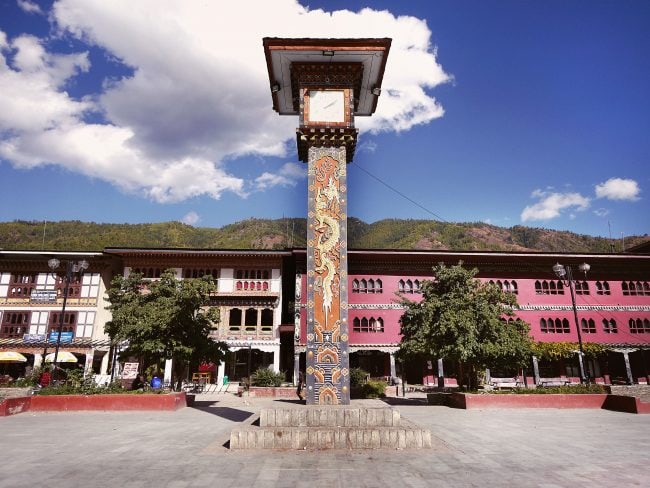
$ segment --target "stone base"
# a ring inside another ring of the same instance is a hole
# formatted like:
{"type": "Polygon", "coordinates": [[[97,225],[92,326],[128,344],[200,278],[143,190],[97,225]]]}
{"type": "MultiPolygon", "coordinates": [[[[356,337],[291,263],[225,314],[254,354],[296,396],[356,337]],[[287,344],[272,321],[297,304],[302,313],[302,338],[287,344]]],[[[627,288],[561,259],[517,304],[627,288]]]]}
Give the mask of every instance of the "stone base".
{"type": "Polygon", "coordinates": [[[399,412],[391,408],[358,408],[345,406],[323,407],[308,406],[303,408],[271,409],[262,409],[259,419],[260,426],[250,425],[235,428],[231,433],[230,442],[230,450],[254,449],[413,449],[430,448],[432,444],[430,431],[421,428],[413,423],[400,418],[399,412]]]}

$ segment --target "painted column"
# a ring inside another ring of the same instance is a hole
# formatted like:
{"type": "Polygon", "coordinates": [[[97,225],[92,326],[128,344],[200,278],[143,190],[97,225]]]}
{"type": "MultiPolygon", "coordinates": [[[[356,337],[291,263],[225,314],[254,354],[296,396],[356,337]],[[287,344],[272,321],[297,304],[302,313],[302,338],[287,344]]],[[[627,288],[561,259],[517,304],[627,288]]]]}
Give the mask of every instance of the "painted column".
{"type": "Polygon", "coordinates": [[[628,384],[630,385],[634,384],[629,357],[629,352],[624,350],[623,355],[625,364],[626,372],[628,379],[628,384]]]}
{"type": "Polygon", "coordinates": [[[171,384],[172,380],[172,366],[173,360],[171,359],[165,359],[164,375],[163,385],[171,384]]]}
{"type": "Polygon", "coordinates": [[[103,375],[107,375],[108,373],[109,353],[107,350],[103,355],[100,368],[100,374],[103,375]]]}
{"type": "Polygon", "coordinates": [[[273,370],[276,374],[280,372],[280,348],[279,346],[274,349],[273,356],[273,370]]]}
{"type": "Polygon", "coordinates": [[[95,350],[94,349],[90,349],[90,351],[85,355],[84,376],[89,375],[87,374],[92,374],[92,370],[95,350]]]}
{"type": "Polygon", "coordinates": [[[34,355],[34,362],[33,367],[34,369],[41,368],[44,359],[42,354],[37,354],[39,353],[35,354],[34,355]]]}
{"type": "Polygon", "coordinates": [[[443,360],[444,359],[440,358],[437,360],[438,374],[438,387],[443,388],[444,388],[445,384],[444,383],[444,375],[443,360]]]}
{"type": "Polygon", "coordinates": [[[532,356],[532,359],[534,374],[535,385],[539,385],[541,380],[540,379],[538,360],[537,356],[532,356]]]}
{"type": "Polygon", "coordinates": [[[396,366],[395,353],[391,351],[390,356],[390,373],[391,379],[392,379],[396,378],[397,374],[396,373],[396,366]]]}
{"type": "Polygon", "coordinates": [[[217,372],[217,384],[219,388],[222,384],[223,386],[223,381],[225,373],[225,363],[224,361],[220,361],[218,365],[217,372]]]}
{"type": "Polygon", "coordinates": [[[297,387],[298,383],[300,372],[300,353],[298,352],[294,352],[294,362],[293,381],[293,385],[297,387]]]}
{"type": "Polygon", "coordinates": [[[308,196],[307,289],[307,368],[306,372],[307,404],[329,405],[338,404],[349,404],[348,310],[347,293],[347,224],[346,151],[344,147],[310,147],[308,151],[308,196]]]}

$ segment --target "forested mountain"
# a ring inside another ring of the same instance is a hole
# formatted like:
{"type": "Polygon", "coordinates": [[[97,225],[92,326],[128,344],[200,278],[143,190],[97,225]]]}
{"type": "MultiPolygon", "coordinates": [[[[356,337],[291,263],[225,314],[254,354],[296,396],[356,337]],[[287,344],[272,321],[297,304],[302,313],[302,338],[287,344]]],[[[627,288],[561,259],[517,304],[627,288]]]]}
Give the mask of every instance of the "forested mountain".
{"type": "MultiPolygon", "coordinates": [[[[302,218],[287,218],[274,220],[251,219],[217,228],[195,227],[177,222],[138,224],[104,224],[78,221],[44,222],[17,221],[0,223],[0,248],[7,250],[74,250],[97,251],[110,247],[222,248],[231,249],[276,249],[288,247],[304,247],[306,243],[306,220],[302,218]]],[[[447,223],[429,220],[410,220],[388,219],[369,224],[355,218],[349,218],[348,225],[349,248],[384,249],[532,251],[569,252],[620,252],[623,246],[622,241],[547,229],[518,226],[504,228],[482,223],[447,223]]],[[[647,240],[647,235],[626,237],[625,248],[630,247],[647,240]]]]}

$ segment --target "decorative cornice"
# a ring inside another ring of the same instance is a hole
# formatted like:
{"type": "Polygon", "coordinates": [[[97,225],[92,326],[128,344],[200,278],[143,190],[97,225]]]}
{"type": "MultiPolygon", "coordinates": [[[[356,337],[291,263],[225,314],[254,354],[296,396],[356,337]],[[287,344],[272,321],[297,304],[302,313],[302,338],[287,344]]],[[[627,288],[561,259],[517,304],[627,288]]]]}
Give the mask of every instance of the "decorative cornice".
{"type": "Polygon", "coordinates": [[[370,310],[404,310],[405,308],[403,305],[394,303],[388,304],[360,303],[362,304],[349,304],[349,309],[370,310]]]}
{"type": "Polygon", "coordinates": [[[335,128],[300,128],[296,129],[297,144],[298,150],[298,159],[304,162],[308,162],[309,158],[308,151],[310,147],[346,147],[346,152],[345,156],[348,163],[352,161],[354,156],[357,141],[358,129],[352,128],[335,128]]]}
{"type": "MultiPolygon", "coordinates": [[[[352,303],[348,305],[348,309],[352,310],[356,309],[361,310],[403,310],[406,308],[399,304],[394,303],[388,304],[352,304],[352,303]]],[[[296,304],[296,309],[307,309],[307,303],[302,303],[300,304],[296,304]]]]}
{"type": "Polygon", "coordinates": [[[350,352],[369,351],[373,350],[389,354],[393,354],[399,351],[399,345],[390,344],[388,345],[379,345],[367,344],[365,345],[353,345],[349,346],[350,352]]]}
{"type": "MultiPolygon", "coordinates": [[[[593,311],[598,310],[628,312],[650,312],[650,305],[577,305],[576,308],[579,311],[593,311]]],[[[572,311],[573,307],[570,305],[520,305],[514,309],[516,310],[529,311],[572,311]]]]}

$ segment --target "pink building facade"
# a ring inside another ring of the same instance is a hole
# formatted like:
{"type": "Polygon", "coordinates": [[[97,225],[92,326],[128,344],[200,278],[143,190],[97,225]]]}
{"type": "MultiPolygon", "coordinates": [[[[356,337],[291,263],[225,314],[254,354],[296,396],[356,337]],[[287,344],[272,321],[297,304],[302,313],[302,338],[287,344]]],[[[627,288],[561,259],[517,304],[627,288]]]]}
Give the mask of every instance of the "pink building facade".
{"type": "MultiPolygon", "coordinates": [[[[650,256],[641,254],[500,253],[496,252],[403,251],[351,250],[349,254],[349,274],[347,282],[349,293],[350,367],[362,367],[374,377],[404,377],[409,383],[436,385],[441,381],[446,385],[455,385],[455,365],[445,362],[444,358],[416,358],[402,365],[394,360],[400,341],[400,318],[403,312],[397,293],[415,301],[420,300],[420,283],[432,278],[432,267],[440,262],[450,265],[462,262],[465,267],[478,269],[477,278],[485,282],[492,282],[516,296],[519,305],[515,315],[529,324],[531,337],[537,342],[567,342],[578,344],[578,337],[570,291],[554,274],[552,266],[558,262],[574,270],[576,306],[583,344],[599,343],[608,351],[595,359],[585,358],[585,371],[590,380],[605,383],[647,383],[650,369],[650,283],[650,256]],[[586,277],[577,271],[580,263],[588,263],[591,267],[586,277]]],[[[495,376],[517,376],[532,385],[544,378],[564,378],[573,382],[579,381],[578,354],[575,358],[551,362],[532,357],[530,367],[524,370],[492,371],[495,376]]],[[[294,250],[297,271],[296,282],[302,288],[296,296],[296,324],[300,331],[296,335],[295,358],[304,351],[306,327],[306,282],[303,270],[304,253],[294,250]]]]}

